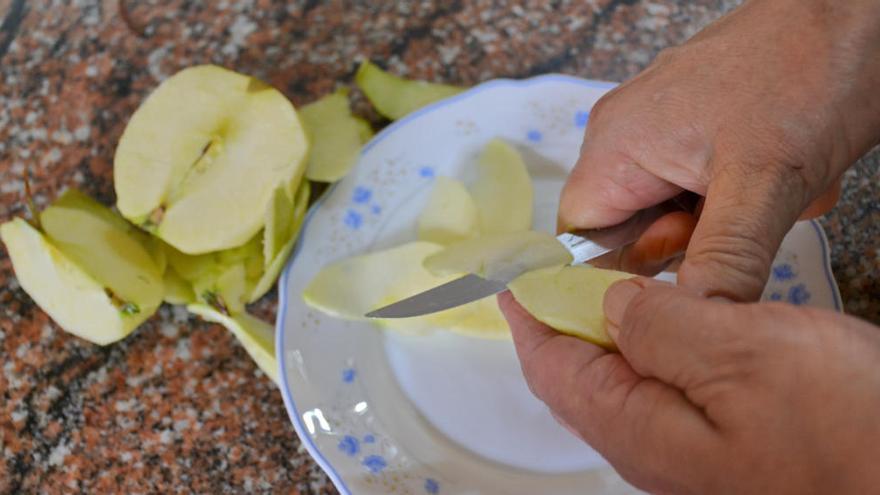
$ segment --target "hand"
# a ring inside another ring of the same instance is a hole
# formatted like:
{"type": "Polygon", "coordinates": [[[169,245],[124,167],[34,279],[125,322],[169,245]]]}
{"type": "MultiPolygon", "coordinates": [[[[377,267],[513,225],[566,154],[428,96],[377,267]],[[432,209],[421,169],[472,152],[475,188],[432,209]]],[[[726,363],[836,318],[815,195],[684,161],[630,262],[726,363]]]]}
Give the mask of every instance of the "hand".
{"type": "Polygon", "coordinates": [[[619,282],[606,293],[605,308],[611,333],[621,353],[609,353],[589,343],[561,334],[535,320],[506,292],[499,299],[510,324],[523,370],[532,391],[549,406],[559,420],[600,452],[628,482],[651,493],[871,493],[880,485],[880,472],[874,466],[880,431],[880,330],[856,319],[826,311],[775,304],[738,304],[705,299],[693,291],[642,278],[619,282]]]}
{"type": "Polygon", "coordinates": [[[760,294],[781,239],[799,217],[819,215],[836,203],[838,178],[846,168],[879,141],[880,133],[880,50],[880,2],[873,0],[752,0],[679,47],[663,52],[646,71],[602,98],[593,109],[578,162],[561,196],[559,230],[607,226],[620,222],[639,209],[658,203],[685,189],[707,196],[698,222],[684,214],[662,219],[622,258],[623,269],[643,273],[655,272],[687,248],[679,274],[680,283],[704,292],[741,300],[755,300],[760,294]]]}

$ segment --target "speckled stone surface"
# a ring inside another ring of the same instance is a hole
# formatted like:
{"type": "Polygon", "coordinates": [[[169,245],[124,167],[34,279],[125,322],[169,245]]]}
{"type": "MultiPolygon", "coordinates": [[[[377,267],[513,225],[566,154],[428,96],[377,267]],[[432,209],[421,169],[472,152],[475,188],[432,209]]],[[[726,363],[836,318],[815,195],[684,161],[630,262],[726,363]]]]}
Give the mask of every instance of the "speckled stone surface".
{"type": "MultiPolygon", "coordinates": [[[[129,115],[162,78],[192,64],[212,62],[263,78],[283,91],[298,105],[350,82],[358,62],[366,56],[402,75],[467,85],[497,77],[523,77],[546,72],[563,72],[596,79],[625,80],[644,68],[659,50],[682,41],[739,2],[734,0],[644,0],[384,2],[174,1],[0,1],[0,222],[23,213],[23,173],[31,174],[37,205],[44,205],[67,187],[79,187],[110,205],[114,200],[111,173],[113,151],[129,115]],[[129,6],[121,16],[120,2],[129,6]]],[[[61,332],[18,286],[5,250],[0,253],[0,493],[334,492],[333,487],[301,447],[286,414],[279,392],[223,328],[201,322],[178,308],[165,307],[125,341],[102,349],[61,332]]],[[[823,221],[833,246],[833,265],[848,311],[880,324],[880,154],[875,152],[846,174],[843,200],[823,221]]],[[[276,306],[274,291],[251,309],[263,317],[273,319],[276,306]]],[[[379,122],[361,102],[358,111],[379,122]]]]}

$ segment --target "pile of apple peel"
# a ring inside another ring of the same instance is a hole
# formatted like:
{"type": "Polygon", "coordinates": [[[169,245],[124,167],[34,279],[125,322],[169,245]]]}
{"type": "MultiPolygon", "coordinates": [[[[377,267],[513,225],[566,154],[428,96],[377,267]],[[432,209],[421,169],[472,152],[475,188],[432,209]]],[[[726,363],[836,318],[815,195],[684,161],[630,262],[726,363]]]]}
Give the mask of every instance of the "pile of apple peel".
{"type": "MultiPolygon", "coordinates": [[[[343,259],[323,267],[304,290],[303,299],[310,306],[332,316],[352,320],[367,320],[364,315],[378,308],[451,281],[467,274],[475,274],[491,280],[513,280],[507,285],[519,303],[538,320],[560,331],[608,348],[615,347],[605,330],[605,319],[602,304],[604,293],[612,283],[633,275],[584,265],[570,266],[571,254],[552,235],[532,230],[533,189],[526,165],[518,152],[502,140],[494,139],[485,146],[476,164],[477,179],[468,186],[452,177],[437,177],[425,208],[417,220],[417,240],[388,249],[343,259]]],[[[384,328],[415,335],[442,330],[484,339],[506,339],[511,334],[493,295],[461,306],[417,317],[369,320],[384,328]]]]}
{"type": "MultiPolygon", "coordinates": [[[[64,330],[101,346],[126,338],[164,303],[185,305],[190,312],[228,327],[266,375],[278,382],[273,326],[247,313],[246,306],[270,291],[296,242],[310,200],[310,182],[334,182],[345,176],[356,162],[362,146],[374,133],[368,122],[351,114],[346,90],[337,91],[297,110],[281,92],[257,79],[216,66],[204,65],[184,69],[161,83],[131,117],[118,144],[114,160],[115,211],[76,190],[68,190],[42,212],[31,211],[31,219],[15,218],[1,225],[0,232],[21,287],[64,330]]],[[[365,61],[356,80],[367,96],[386,115],[396,118],[461,89],[443,85],[402,80],[365,61]]]]}

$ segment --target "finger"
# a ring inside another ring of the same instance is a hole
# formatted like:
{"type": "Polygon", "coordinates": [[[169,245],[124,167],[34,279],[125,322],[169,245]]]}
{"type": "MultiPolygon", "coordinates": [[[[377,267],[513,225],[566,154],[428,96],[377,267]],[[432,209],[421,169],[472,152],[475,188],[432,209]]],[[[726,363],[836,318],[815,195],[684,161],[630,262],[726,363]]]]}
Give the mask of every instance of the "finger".
{"type": "Polygon", "coordinates": [[[631,366],[640,376],[655,378],[682,390],[691,402],[702,408],[707,408],[710,395],[705,393],[705,385],[717,383],[720,378],[747,363],[736,360],[747,357],[743,351],[750,348],[749,330],[755,326],[750,322],[751,313],[742,306],[703,298],[691,290],[644,278],[636,278],[616,283],[606,291],[604,303],[608,331],[631,366]]]}
{"type": "Polygon", "coordinates": [[[561,394],[568,384],[555,380],[559,376],[573,374],[579,367],[606,353],[602,348],[576,338],[558,332],[536,320],[518,303],[508,291],[498,296],[499,306],[507,319],[524,374],[531,390],[538,398],[547,402],[547,396],[561,394]],[[551,366],[543,359],[559,359],[556,365],[551,366]],[[561,369],[561,365],[572,369],[561,369]]]}
{"type": "Polygon", "coordinates": [[[654,175],[641,168],[637,163],[620,153],[601,149],[601,145],[593,142],[588,131],[580,158],[569,176],[561,194],[558,218],[559,232],[580,229],[603,227],[617,224],[627,219],[636,211],[657,204],[678,194],[681,188],[654,175]]]}
{"type": "Polygon", "coordinates": [[[654,491],[680,491],[680,484],[697,479],[703,466],[700,462],[710,460],[718,442],[717,434],[700,410],[687,401],[679,391],[658,381],[640,377],[619,354],[609,353],[589,343],[558,333],[534,319],[507,292],[499,296],[499,304],[508,320],[525,377],[534,394],[547,404],[562,423],[573,428],[633,484],[654,491]],[[679,460],[684,456],[702,460],[683,468],[679,460]]]}
{"type": "Polygon", "coordinates": [[[761,171],[744,171],[742,167],[722,167],[710,183],[704,205],[679,272],[679,283],[710,295],[720,295],[731,299],[745,301],[757,300],[763,290],[773,258],[782,240],[801,212],[804,193],[798,179],[761,171]]]}
{"type": "Polygon", "coordinates": [[[842,184],[839,178],[831,187],[809,205],[805,211],[801,214],[800,219],[805,220],[815,218],[823,215],[835,207],[840,198],[841,194],[842,184]]]}
{"type": "Polygon", "coordinates": [[[655,275],[664,269],[674,260],[685,252],[697,221],[693,215],[685,212],[674,212],[661,217],[645,231],[637,242],[620,250],[608,254],[590,261],[591,265],[599,267],[620,270],[646,276],[651,276],[655,275]]]}

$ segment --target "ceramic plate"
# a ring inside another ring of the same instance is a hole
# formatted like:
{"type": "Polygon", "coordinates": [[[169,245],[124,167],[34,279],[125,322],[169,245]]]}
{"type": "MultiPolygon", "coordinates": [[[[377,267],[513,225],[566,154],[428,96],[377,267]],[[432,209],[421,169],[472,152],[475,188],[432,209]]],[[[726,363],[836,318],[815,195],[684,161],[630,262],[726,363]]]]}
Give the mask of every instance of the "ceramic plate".
{"type": "MultiPolygon", "coordinates": [[[[477,153],[491,138],[502,137],[522,151],[534,181],[536,229],[553,230],[558,196],[568,171],[575,161],[592,105],[614,85],[552,74],[523,81],[495,80],[411,114],[382,131],[365,148],[355,171],[334,187],[311,212],[304,227],[300,243],[281,277],[277,338],[283,396],[292,422],[306,447],[343,494],[438,494],[477,493],[508,494],[627,493],[635,491],[620,479],[597,453],[569,434],[552,419],[546,408],[529,393],[509,341],[482,341],[438,331],[429,336],[409,337],[383,332],[366,322],[348,322],[328,317],[304,305],[300,294],[321,267],[334,260],[415,240],[415,219],[425,204],[435,176],[451,176],[468,180],[477,153]]],[[[764,298],[840,309],[839,296],[828,265],[826,238],[816,222],[798,223],[786,239],[775,264],[764,298]]]]}

